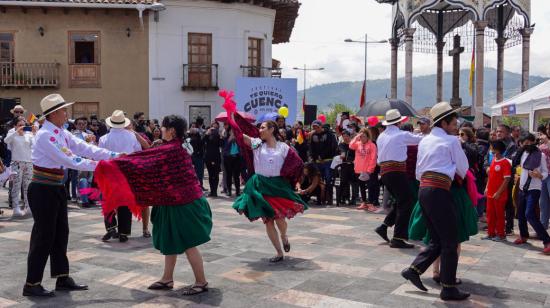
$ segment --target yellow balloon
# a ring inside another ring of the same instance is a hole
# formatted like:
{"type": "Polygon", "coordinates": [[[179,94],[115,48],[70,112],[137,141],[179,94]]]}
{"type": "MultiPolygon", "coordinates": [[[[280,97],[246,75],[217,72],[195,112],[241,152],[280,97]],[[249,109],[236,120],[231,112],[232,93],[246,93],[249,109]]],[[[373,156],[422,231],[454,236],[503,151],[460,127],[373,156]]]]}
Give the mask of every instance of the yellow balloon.
{"type": "Polygon", "coordinates": [[[287,118],[289,113],[289,109],[288,108],[283,106],[284,107],[280,107],[278,111],[278,114],[283,117],[287,118]]]}

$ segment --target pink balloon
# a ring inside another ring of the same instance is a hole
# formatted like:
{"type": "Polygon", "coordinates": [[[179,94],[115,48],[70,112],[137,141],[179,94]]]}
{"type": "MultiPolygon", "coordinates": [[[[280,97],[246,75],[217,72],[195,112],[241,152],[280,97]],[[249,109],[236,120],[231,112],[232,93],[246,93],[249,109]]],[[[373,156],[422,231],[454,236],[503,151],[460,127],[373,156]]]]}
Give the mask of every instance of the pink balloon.
{"type": "Polygon", "coordinates": [[[326,116],[324,114],[320,114],[319,116],[318,114],[317,120],[321,121],[324,125],[326,122],[326,116]]]}

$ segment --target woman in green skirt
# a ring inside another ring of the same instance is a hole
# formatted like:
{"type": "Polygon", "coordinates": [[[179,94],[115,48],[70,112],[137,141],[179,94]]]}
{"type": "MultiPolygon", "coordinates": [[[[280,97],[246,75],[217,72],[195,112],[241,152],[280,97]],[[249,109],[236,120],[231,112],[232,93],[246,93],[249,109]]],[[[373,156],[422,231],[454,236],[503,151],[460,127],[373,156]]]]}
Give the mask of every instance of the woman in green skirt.
{"type": "MultiPolygon", "coordinates": [[[[153,206],[151,215],[153,242],[155,248],[159,250],[165,257],[164,273],[161,279],[151,285],[148,289],[159,290],[169,290],[174,287],[173,276],[178,254],[185,253],[195,276],[195,283],[183,288],[182,295],[193,295],[207,291],[208,283],[205,276],[202,257],[197,247],[209,241],[212,227],[212,214],[208,203],[204,197],[200,197],[187,204],[168,206],[153,206]]],[[[161,131],[164,142],[169,142],[173,140],[183,140],[187,125],[186,121],[181,117],[173,115],[163,118],[161,131]]]]}
{"type": "MultiPolygon", "coordinates": [[[[452,195],[457,215],[458,231],[458,240],[461,243],[470,239],[468,238],[478,233],[477,216],[475,208],[465,188],[459,185],[454,181],[450,190],[452,195]]],[[[427,228],[424,216],[419,202],[416,202],[412,212],[409,224],[409,238],[415,240],[421,240],[426,244],[428,244],[431,238],[427,228]]],[[[440,283],[439,272],[440,259],[438,258],[433,264],[433,279],[436,283],[440,283]]],[[[460,244],[458,245],[458,251],[460,254],[460,244]]],[[[457,279],[457,284],[461,283],[460,279],[457,279]]]]}

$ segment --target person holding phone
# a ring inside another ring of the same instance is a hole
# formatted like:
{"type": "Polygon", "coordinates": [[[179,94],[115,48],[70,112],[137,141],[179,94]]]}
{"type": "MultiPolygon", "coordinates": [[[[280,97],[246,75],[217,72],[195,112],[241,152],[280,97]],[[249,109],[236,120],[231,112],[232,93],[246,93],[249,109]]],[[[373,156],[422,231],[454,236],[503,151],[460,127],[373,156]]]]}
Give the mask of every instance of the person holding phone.
{"type": "Polygon", "coordinates": [[[33,169],[31,155],[34,142],[34,135],[36,132],[36,127],[28,125],[23,117],[18,117],[16,120],[14,130],[10,131],[4,140],[12,154],[12,162],[11,166],[13,174],[12,177],[13,184],[11,188],[11,199],[13,206],[13,217],[24,216],[31,212],[30,209],[27,196],[27,192],[32,176],[33,169]],[[21,199],[21,191],[23,188],[24,200],[24,204],[23,209],[21,209],[19,203],[21,199]]]}

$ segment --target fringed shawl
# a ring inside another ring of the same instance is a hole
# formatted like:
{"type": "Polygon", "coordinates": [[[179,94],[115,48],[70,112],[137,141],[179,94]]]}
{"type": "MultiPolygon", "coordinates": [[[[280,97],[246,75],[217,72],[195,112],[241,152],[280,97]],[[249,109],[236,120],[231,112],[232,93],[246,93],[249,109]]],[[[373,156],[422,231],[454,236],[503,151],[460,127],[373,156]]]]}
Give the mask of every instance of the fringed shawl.
{"type": "Polygon", "coordinates": [[[199,183],[189,153],[183,148],[181,140],[174,140],[160,146],[131,154],[126,156],[106,161],[101,161],[95,170],[94,178],[103,196],[102,208],[104,216],[122,206],[127,206],[136,217],[140,218],[143,207],[152,206],[167,206],[188,204],[202,197],[203,193],[199,183]]]}
{"type": "MultiPolygon", "coordinates": [[[[243,118],[236,110],[236,104],[233,99],[234,93],[225,90],[223,90],[218,94],[226,100],[223,106],[227,113],[228,122],[234,132],[238,146],[241,150],[241,154],[245,161],[248,173],[247,174],[247,180],[254,173],[253,156],[252,148],[244,143],[243,133],[252,138],[260,138],[259,129],[255,126],[243,118]],[[232,113],[235,117],[230,117],[232,113]]],[[[281,169],[281,176],[288,180],[291,184],[293,188],[299,180],[302,174],[304,165],[302,160],[296,151],[291,147],[288,152],[281,169]]]]}

